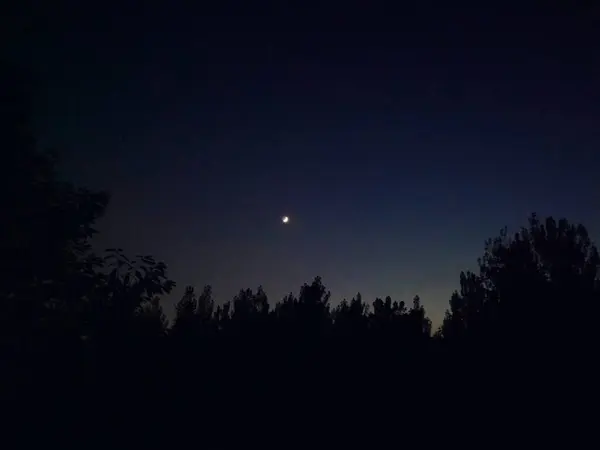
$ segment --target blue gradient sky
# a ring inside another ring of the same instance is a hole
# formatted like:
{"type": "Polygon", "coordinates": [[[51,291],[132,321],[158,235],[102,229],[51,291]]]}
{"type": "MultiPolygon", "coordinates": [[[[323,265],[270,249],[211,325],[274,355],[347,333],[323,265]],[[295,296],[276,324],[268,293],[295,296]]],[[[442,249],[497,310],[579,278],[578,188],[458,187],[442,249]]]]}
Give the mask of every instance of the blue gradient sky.
{"type": "Polygon", "coordinates": [[[262,9],[257,6],[223,5],[209,10],[146,6],[141,10],[123,1],[118,8],[92,11],[85,5],[39,7],[34,14],[16,19],[13,57],[35,70],[45,89],[39,100],[42,137],[67,154],[66,172],[78,182],[109,190],[114,195],[106,219],[102,220],[99,245],[123,247],[128,253],[150,253],[167,262],[178,287],[175,295],[164,302],[169,313],[186,284],[212,284],[219,301],[228,300],[241,288],[263,284],[272,302],[320,274],[336,301],[360,291],[370,302],[378,295],[409,301],[419,293],[433,321],[438,324],[462,269],[475,268],[485,240],[504,226],[524,225],[529,212],[565,217],[586,224],[595,237],[599,231],[600,169],[600,59],[597,10],[571,8],[535,10],[503,4],[494,10],[457,8],[366,11],[347,4],[344,10],[293,11],[284,7],[262,9]],[[292,217],[288,227],[279,222],[283,213],[292,217]]]}

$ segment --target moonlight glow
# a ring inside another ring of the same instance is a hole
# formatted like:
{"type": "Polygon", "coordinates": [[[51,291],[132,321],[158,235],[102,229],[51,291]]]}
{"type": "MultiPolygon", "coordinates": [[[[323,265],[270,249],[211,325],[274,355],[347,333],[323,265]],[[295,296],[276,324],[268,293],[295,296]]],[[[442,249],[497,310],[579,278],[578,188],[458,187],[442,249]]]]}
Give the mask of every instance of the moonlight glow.
{"type": "Polygon", "coordinates": [[[289,217],[287,216],[283,216],[282,218],[282,222],[285,224],[287,224],[289,221],[289,217]]]}

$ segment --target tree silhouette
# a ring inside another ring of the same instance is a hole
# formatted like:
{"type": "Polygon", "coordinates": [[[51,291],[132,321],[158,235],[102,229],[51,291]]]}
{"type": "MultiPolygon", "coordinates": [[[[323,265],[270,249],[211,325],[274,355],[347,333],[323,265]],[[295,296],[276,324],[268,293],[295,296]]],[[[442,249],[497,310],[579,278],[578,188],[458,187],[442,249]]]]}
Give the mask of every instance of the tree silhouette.
{"type": "Polygon", "coordinates": [[[233,298],[233,307],[232,320],[236,323],[249,323],[258,318],[268,315],[269,311],[269,306],[267,297],[262,287],[259,287],[255,295],[251,289],[242,290],[233,298]]]}
{"type": "Polygon", "coordinates": [[[197,322],[196,311],[198,307],[198,301],[195,294],[193,286],[187,286],[184,294],[180,301],[175,306],[176,313],[174,325],[171,333],[175,336],[179,334],[192,334],[198,324],[197,322]]]}
{"type": "Polygon", "coordinates": [[[41,150],[37,144],[31,118],[31,102],[29,88],[20,74],[5,70],[2,74],[0,110],[3,147],[0,181],[0,210],[4,213],[0,231],[0,320],[0,349],[11,370],[5,371],[4,376],[23,380],[27,379],[65,384],[75,384],[82,376],[81,354],[84,349],[81,341],[82,317],[82,299],[92,291],[96,281],[96,270],[103,262],[91,253],[90,240],[95,233],[94,223],[104,213],[108,200],[108,194],[77,187],[59,178],[57,170],[58,157],[55,153],[41,150]]]}
{"type": "Polygon", "coordinates": [[[454,339],[460,336],[470,336],[488,344],[490,339],[501,340],[506,344],[512,342],[513,347],[526,348],[526,344],[536,345],[538,349],[552,341],[554,345],[574,339],[585,342],[591,339],[592,321],[599,307],[598,270],[600,263],[597,249],[592,243],[584,226],[571,224],[564,218],[557,222],[550,216],[542,222],[533,213],[527,226],[510,236],[504,228],[499,236],[486,242],[484,256],[479,260],[480,274],[462,273],[460,279],[461,291],[453,294],[440,332],[444,337],[454,339]],[[564,312],[570,310],[569,305],[577,305],[577,310],[588,312],[567,317],[564,312]]]}
{"type": "MultiPolygon", "coordinates": [[[[110,250],[104,257],[91,252],[91,239],[96,234],[95,223],[105,212],[110,197],[104,192],[97,192],[73,185],[59,176],[57,153],[39,149],[32,124],[28,91],[17,76],[1,84],[3,158],[0,192],[1,210],[5,213],[0,231],[0,329],[0,355],[10,369],[1,373],[5,382],[30,387],[53,386],[53,392],[66,398],[67,392],[87,386],[98,386],[99,381],[108,382],[118,365],[123,377],[143,371],[141,363],[151,354],[158,355],[159,340],[164,338],[167,324],[157,296],[170,292],[174,284],[165,275],[166,266],[145,255],[132,262],[120,250],[110,250]]],[[[49,390],[38,394],[52,394],[49,390]]]]}
{"type": "Polygon", "coordinates": [[[199,318],[201,324],[207,324],[212,320],[215,313],[215,301],[213,297],[212,291],[212,287],[210,285],[206,285],[198,298],[197,303],[196,314],[199,318]]]}
{"type": "Polygon", "coordinates": [[[357,292],[357,295],[349,302],[345,299],[332,311],[332,318],[335,325],[336,332],[346,338],[364,336],[368,329],[369,322],[368,317],[369,305],[363,302],[361,294],[357,292]]]}
{"type": "Polygon", "coordinates": [[[161,337],[165,336],[168,326],[168,321],[160,303],[160,297],[156,296],[149,300],[144,300],[137,308],[135,312],[135,319],[136,323],[135,327],[139,330],[142,336],[150,338],[155,337],[161,337]]]}
{"type": "Polygon", "coordinates": [[[166,264],[157,262],[150,256],[139,256],[139,260],[133,260],[124,255],[121,249],[108,249],[106,255],[103,260],[102,271],[97,273],[97,283],[89,298],[89,322],[93,324],[92,330],[102,333],[117,334],[128,329],[132,320],[148,305],[153,305],[156,301],[155,297],[171,292],[176,283],[166,277],[166,264]]]}
{"type": "Polygon", "coordinates": [[[179,346],[182,351],[190,353],[194,351],[193,346],[198,350],[201,346],[205,352],[209,351],[208,346],[212,341],[218,329],[220,311],[215,311],[215,304],[212,294],[212,290],[211,286],[207,285],[199,296],[196,296],[194,287],[188,285],[182,298],[175,306],[176,312],[175,322],[170,334],[172,338],[179,342],[179,346]]]}

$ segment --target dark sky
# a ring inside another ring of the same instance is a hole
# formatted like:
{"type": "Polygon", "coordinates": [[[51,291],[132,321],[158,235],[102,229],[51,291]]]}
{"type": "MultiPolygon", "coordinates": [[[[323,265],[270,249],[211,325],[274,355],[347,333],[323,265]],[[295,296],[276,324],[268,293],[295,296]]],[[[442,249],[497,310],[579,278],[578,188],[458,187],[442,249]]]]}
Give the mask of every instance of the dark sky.
{"type": "Polygon", "coordinates": [[[229,299],[238,289],[263,284],[273,301],[320,274],[336,301],[360,291],[370,301],[385,294],[407,302],[419,293],[433,320],[438,324],[461,269],[474,268],[485,238],[495,235],[501,227],[522,225],[531,211],[584,222],[596,237],[600,228],[600,13],[577,2],[562,2],[565,6],[483,5],[477,10],[424,1],[403,9],[367,8],[346,2],[313,10],[278,6],[261,7],[258,2],[219,2],[210,9],[164,3],[163,7],[124,1],[95,8],[86,3],[45,2],[13,13],[10,56],[33,70],[44,88],[39,100],[40,126],[45,141],[59,148],[68,157],[67,172],[76,182],[109,190],[114,196],[102,228],[101,245],[122,247],[129,253],[150,253],[168,263],[171,276],[179,283],[177,295],[166,302],[168,312],[186,284],[212,284],[219,301],[229,299]],[[279,220],[285,213],[292,219],[285,227],[279,220]]]}

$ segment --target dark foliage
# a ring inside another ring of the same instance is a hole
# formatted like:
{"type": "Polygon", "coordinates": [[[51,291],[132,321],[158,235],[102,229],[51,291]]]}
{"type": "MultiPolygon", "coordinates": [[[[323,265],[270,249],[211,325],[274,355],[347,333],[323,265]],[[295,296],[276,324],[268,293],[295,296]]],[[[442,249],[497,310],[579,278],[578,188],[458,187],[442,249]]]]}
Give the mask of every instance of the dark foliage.
{"type": "Polygon", "coordinates": [[[177,306],[173,325],[169,328],[159,300],[175,285],[167,276],[165,264],[143,255],[131,260],[119,249],[108,249],[105,255],[92,254],[90,245],[95,223],[108,204],[108,195],[79,188],[58,179],[54,155],[38,151],[26,120],[15,99],[3,103],[4,136],[2,210],[8,212],[1,227],[0,315],[3,394],[13,399],[11,417],[28,431],[45,429],[46,445],[53,433],[65,441],[79,439],[103,446],[132,441],[138,447],[156,444],[166,437],[170,445],[194,445],[206,448],[232,448],[240,445],[277,447],[374,446],[384,442],[423,445],[423,429],[456,421],[459,430],[442,438],[460,445],[473,439],[473,429],[493,429],[510,406],[513,420],[529,402],[545,405],[539,386],[540,380],[553,386],[552,399],[560,398],[556,371],[583,373],[593,346],[600,291],[598,272],[600,257],[583,226],[532,215],[528,227],[511,236],[504,230],[499,237],[488,241],[477,273],[460,273],[460,289],[452,294],[443,324],[434,334],[418,295],[408,307],[404,301],[377,298],[370,304],[359,294],[334,306],[320,276],[276,303],[270,303],[263,288],[241,290],[231,302],[217,303],[208,285],[199,293],[189,286],[177,306]]]}

